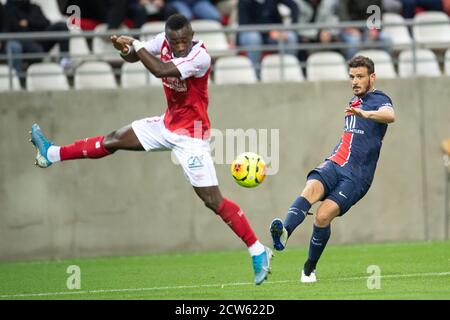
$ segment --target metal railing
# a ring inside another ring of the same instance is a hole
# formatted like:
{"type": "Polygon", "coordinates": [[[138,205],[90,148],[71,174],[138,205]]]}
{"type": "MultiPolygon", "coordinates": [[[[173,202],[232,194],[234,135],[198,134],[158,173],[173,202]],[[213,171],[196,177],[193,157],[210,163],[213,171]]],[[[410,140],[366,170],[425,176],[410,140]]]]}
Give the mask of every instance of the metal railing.
{"type": "MultiPolygon", "coordinates": [[[[288,44],[279,39],[278,43],[253,46],[237,46],[224,50],[209,50],[212,56],[234,55],[238,52],[256,51],[267,52],[280,52],[280,65],[281,79],[284,79],[284,63],[283,54],[290,50],[316,50],[320,51],[333,50],[344,50],[352,48],[365,49],[375,49],[386,48],[387,44],[383,42],[362,42],[356,45],[343,42],[335,42],[326,44],[314,43],[302,43],[288,44]]],[[[366,21],[356,22],[324,23],[280,25],[282,24],[228,26],[220,30],[227,35],[237,37],[237,33],[249,31],[268,32],[272,30],[281,31],[292,31],[296,32],[313,29],[318,30],[323,29],[340,30],[348,28],[367,28],[366,21]]],[[[104,39],[116,34],[123,34],[124,30],[119,30],[70,32],[41,32],[19,33],[0,33],[0,42],[5,43],[9,40],[34,40],[38,41],[49,40],[69,40],[75,38],[93,39],[99,37],[104,39]]],[[[0,63],[6,62],[9,67],[8,76],[11,90],[13,86],[13,58],[28,59],[57,59],[62,56],[61,53],[52,56],[48,53],[27,53],[13,56],[12,51],[8,51],[0,56],[0,63]]],[[[413,74],[417,73],[417,63],[420,61],[416,55],[416,48],[450,48],[450,43],[437,42],[433,43],[418,43],[414,36],[414,32],[410,32],[411,41],[410,45],[402,46],[401,49],[412,49],[412,56],[413,74]]],[[[108,60],[107,56],[111,57],[112,52],[107,51],[99,54],[90,52],[89,54],[71,54],[69,58],[81,61],[88,60],[108,60]]],[[[425,26],[442,25],[446,22],[426,22],[418,23],[411,19],[400,23],[383,23],[382,28],[401,26],[410,28],[418,25],[425,26]]],[[[128,29],[125,34],[141,38],[155,35],[155,32],[146,32],[139,29],[128,29]]],[[[216,33],[219,30],[202,30],[198,32],[200,40],[201,34],[216,33]]],[[[390,43],[390,48],[396,49],[395,44],[390,43]]],[[[399,63],[396,59],[392,59],[395,65],[399,63]]],[[[305,67],[304,61],[300,67],[305,67]]],[[[22,78],[27,74],[20,74],[22,78]]],[[[258,64],[257,69],[262,68],[258,64]]],[[[117,59],[121,58],[117,54],[117,59]]]]}

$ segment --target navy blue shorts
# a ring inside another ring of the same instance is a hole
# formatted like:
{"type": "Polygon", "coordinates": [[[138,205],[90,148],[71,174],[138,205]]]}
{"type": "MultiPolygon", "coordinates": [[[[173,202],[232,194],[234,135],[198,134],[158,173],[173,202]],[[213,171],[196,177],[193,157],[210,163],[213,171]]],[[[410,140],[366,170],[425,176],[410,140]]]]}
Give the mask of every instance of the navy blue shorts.
{"type": "Polygon", "coordinates": [[[307,180],[319,180],[323,185],[325,190],[325,194],[322,200],[329,199],[337,203],[340,209],[340,216],[344,215],[347,211],[365,195],[369,189],[370,185],[366,185],[365,183],[360,183],[354,179],[350,178],[350,175],[344,171],[344,169],[337,164],[330,160],[327,160],[307,174],[307,180]]]}

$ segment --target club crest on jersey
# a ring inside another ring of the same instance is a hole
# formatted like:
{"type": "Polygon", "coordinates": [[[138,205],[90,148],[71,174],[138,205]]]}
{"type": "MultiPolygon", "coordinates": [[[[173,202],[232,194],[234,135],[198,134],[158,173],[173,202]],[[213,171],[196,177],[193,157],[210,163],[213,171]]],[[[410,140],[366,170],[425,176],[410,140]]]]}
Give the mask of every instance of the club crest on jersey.
{"type": "Polygon", "coordinates": [[[200,168],[204,167],[203,160],[203,156],[192,156],[188,158],[187,162],[190,169],[196,168],[200,168]]]}

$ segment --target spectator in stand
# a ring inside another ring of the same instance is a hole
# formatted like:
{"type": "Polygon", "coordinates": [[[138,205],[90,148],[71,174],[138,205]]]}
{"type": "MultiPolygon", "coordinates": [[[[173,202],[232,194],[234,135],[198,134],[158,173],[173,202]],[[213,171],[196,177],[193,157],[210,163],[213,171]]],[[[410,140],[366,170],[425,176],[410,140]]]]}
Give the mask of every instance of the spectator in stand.
{"type": "Polygon", "coordinates": [[[152,17],[161,20],[166,20],[171,15],[177,12],[174,6],[170,5],[166,5],[166,0],[109,0],[109,9],[107,13],[107,17],[108,29],[118,29],[123,22],[127,18],[131,20],[132,24],[130,27],[138,29],[152,17]]]}
{"type": "MultiPolygon", "coordinates": [[[[165,0],[129,0],[131,4],[139,2],[139,6],[144,6],[146,11],[146,21],[150,20],[152,21],[156,20],[160,21],[164,21],[168,19],[170,15],[177,13],[177,11],[171,4],[167,4],[165,0]]],[[[139,25],[142,26],[142,24],[139,25]]]]}
{"type": "MultiPolygon", "coordinates": [[[[391,40],[379,29],[369,29],[366,27],[361,28],[347,28],[341,31],[341,39],[347,44],[352,46],[344,50],[346,58],[349,60],[360,50],[361,50],[360,45],[365,43],[369,45],[377,42],[382,43],[384,48],[389,51],[391,47],[391,40]]],[[[383,12],[382,0],[343,0],[339,1],[338,14],[340,21],[365,21],[369,18],[371,14],[367,12],[367,8],[372,5],[379,6],[383,12]]]]}
{"type": "Polygon", "coordinates": [[[178,12],[184,16],[190,21],[195,18],[200,19],[213,20],[221,22],[221,15],[218,9],[212,4],[210,0],[168,0],[168,4],[174,7],[178,12]]]}
{"type": "MultiPolygon", "coordinates": [[[[0,32],[4,32],[4,27],[3,10],[3,3],[0,2],[0,32]]],[[[0,42],[0,53],[3,53],[4,51],[4,44],[1,40],[0,42]]],[[[0,60],[0,62],[4,62],[2,61],[0,60]]]]}
{"type": "MultiPolygon", "coordinates": [[[[291,20],[293,24],[298,23],[299,13],[298,5],[292,0],[239,0],[238,7],[238,17],[239,25],[275,24],[282,24],[282,18],[278,10],[278,4],[282,3],[288,7],[291,12],[291,20]]],[[[289,45],[297,44],[297,34],[293,31],[276,31],[274,30],[269,32],[247,31],[239,33],[237,38],[239,46],[260,46],[264,44],[277,44],[280,40],[289,45]]],[[[248,50],[247,54],[255,68],[258,79],[260,74],[260,64],[263,53],[259,50],[248,50]]],[[[297,49],[287,49],[286,53],[297,55],[297,49]]]]}
{"type": "Polygon", "coordinates": [[[212,0],[212,4],[217,8],[221,15],[222,19],[222,24],[225,25],[232,25],[237,22],[237,6],[238,0],[212,0]]]}
{"type": "MultiPolygon", "coordinates": [[[[338,18],[334,13],[334,0],[295,0],[298,6],[300,12],[299,19],[299,24],[320,23],[338,23],[338,18]]],[[[298,31],[299,37],[299,42],[303,44],[312,43],[318,43],[326,45],[339,40],[339,29],[306,29],[298,31]]],[[[300,61],[305,62],[311,50],[300,50],[298,55],[300,61]]]]}
{"type": "MultiPolygon", "coordinates": [[[[71,5],[75,5],[79,7],[81,11],[82,24],[81,27],[84,30],[93,30],[99,23],[106,23],[109,29],[119,29],[123,22],[126,16],[129,16],[136,28],[139,28],[147,19],[147,15],[145,6],[141,4],[139,0],[71,0],[69,1],[64,1],[60,2],[60,6],[65,10],[71,5]]],[[[108,36],[108,42],[110,41],[108,36]]]]}
{"type": "Polygon", "coordinates": [[[383,3],[383,11],[386,12],[393,13],[402,14],[402,5],[401,0],[383,0],[382,5],[383,3]]]}
{"type": "Polygon", "coordinates": [[[403,16],[407,19],[412,19],[416,13],[416,9],[420,8],[421,9],[427,11],[444,11],[444,3],[447,10],[447,14],[449,14],[450,8],[450,4],[448,0],[400,0],[403,6],[403,16]]]}
{"type": "MultiPolygon", "coordinates": [[[[52,24],[45,16],[39,6],[30,2],[30,0],[8,0],[4,8],[4,32],[38,32],[61,31],[68,31],[67,25],[63,22],[52,24]]],[[[42,59],[22,59],[20,55],[26,53],[44,53],[49,52],[54,45],[58,43],[60,47],[60,51],[62,55],[60,63],[63,68],[70,66],[70,60],[68,57],[69,47],[69,43],[66,38],[65,40],[11,40],[7,41],[6,46],[7,52],[11,52],[13,56],[13,66],[20,78],[24,78],[23,72],[25,69],[23,63],[29,64],[40,61],[42,59]]]]}

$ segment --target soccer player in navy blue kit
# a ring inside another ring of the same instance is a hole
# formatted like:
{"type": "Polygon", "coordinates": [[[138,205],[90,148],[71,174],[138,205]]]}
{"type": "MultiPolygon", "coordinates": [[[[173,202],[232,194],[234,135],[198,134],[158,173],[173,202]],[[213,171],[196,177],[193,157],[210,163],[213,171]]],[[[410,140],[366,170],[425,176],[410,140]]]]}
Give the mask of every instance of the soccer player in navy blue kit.
{"type": "Polygon", "coordinates": [[[366,57],[358,56],[349,61],[349,76],[354,96],[345,110],[345,123],[344,132],[340,141],[335,148],[331,156],[307,175],[306,185],[301,194],[294,202],[289,209],[284,222],[279,218],[273,219],[270,228],[274,249],[281,251],[285,248],[288,238],[293,232],[304,220],[311,206],[317,202],[322,201],[315,215],[312,237],[310,243],[309,254],[302,271],[301,282],[307,283],[316,282],[316,265],[331,235],[331,223],[333,219],[344,214],[367,193],[372,183],[383,140],[388,124],[395,121],[395,115],[391,99],[384,93],[374,88],[374,83],[376,78],[373,60],[366,57]]]}

